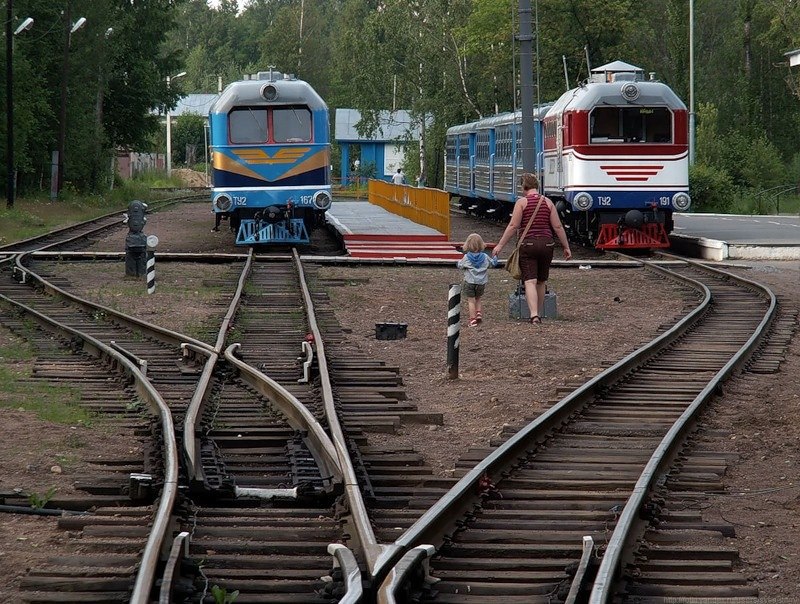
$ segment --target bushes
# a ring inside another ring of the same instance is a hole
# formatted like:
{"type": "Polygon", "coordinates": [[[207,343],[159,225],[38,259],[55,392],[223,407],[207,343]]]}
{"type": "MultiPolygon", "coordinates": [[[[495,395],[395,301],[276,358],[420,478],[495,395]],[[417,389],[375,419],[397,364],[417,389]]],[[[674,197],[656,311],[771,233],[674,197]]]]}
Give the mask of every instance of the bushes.
{"type": "Polygon", "coordinates": [[[690,194],[692,198],[692,206],[695,211],[725,213],[730,211],[736,191],[732,178],[724,171],[712,166],[697,163],[689,169],[690,194]]]}
{"type": "Polygon", "coordinates": [[[763,193],[790,181],[788,167],[784,162],[775,146],[766,137],[764,133],[751,129],[720,132],[717,108],[711,104],[701,104],[698,113],[700,120],[697,130],[697,152],[695,165],[690,167],[690,191],[693,201],[693,210],[706,212],[759,214],[775,211],[773,198],[763,193]]]}

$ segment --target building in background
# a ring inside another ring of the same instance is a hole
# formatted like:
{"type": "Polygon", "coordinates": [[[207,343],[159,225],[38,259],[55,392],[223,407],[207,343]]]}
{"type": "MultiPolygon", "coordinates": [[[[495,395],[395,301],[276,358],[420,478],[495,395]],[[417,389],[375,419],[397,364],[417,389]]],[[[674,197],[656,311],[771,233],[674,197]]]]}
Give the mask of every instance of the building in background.
{"type": "Polygon", "coordinates": [[[419,125],[412,122],[409,112],[404,110],[380,112],[376,129],[370,134],[362,136],[355,127],[361,120],[360,111],[353,109],[336,109],[335,115],[334,138],[341,151],[341,160],[340,175],[342,184],[348,184],[355,181],[359,174],[353,174],[354,168],[364,174],[374,165],[374,178],[390,181],[393,174],[402,167],[408,145],[420,139],[419,125]]]}

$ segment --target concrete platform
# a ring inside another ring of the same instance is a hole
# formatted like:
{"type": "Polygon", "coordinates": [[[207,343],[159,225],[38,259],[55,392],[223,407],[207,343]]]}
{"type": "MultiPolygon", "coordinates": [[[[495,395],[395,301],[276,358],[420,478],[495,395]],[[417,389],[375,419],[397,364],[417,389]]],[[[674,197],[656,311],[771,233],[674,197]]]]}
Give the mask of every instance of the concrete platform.
{"type": "Polygon", "coordinates": [[[335,200],[331,208],[326,214],[326,220],[342,235],[349,256],[356,258],[389,259],[439,259],[456,261],[464,255],[456,250],[456,244],[449,242],[447,236],[429,227],[415,223],[366,201],[335,200]]]}
{"type": "Polygon", "coordinates": [[[800,260],[800,217],[793,215],[738,215],[693,213],[683,214],[675,213],[675,228],[670,238],[673,251],[708,260],[720,261],[725,260],[800,260]]]}

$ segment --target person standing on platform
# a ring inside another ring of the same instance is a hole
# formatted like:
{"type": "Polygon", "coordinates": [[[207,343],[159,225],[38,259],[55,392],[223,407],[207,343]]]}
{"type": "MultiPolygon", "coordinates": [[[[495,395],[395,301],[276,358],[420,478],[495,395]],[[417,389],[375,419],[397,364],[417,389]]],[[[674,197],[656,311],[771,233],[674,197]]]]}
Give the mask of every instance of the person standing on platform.
{"type": "Polygon", "coordinates": [[[485,244],[481,236],[476,233],[471,233],[463,244],[464,256],[457,262],[457,267],[464,271],[464,282],[462,286],[462,294],[467,297],[469,313],[469,326],[474,327],[482,322],[482,299],[488,279],[488,268],[497,266],[497,257],[491,257],[485,253],[485,244]]]}
{"type": "Polygon", "coordinates": [[[569,260],[572,256],[567,237],[557,211],[552,201],[538,192],[539,183],[537,177],[531,173],[522,173],[520,182],[524,194],[515,203],[509,223],[500,239],[493,249],[493,256],[495,260],[504,246],[516,231],[518,237],[523,233],[527,225],[531,224],[520,247],[519,255],[526,300],[530,314],[530,323],[540,325],[543,312],[545,292],[554,250],[554,235],[557,236],[562,246],[565,260],[569,260]]]}
{"type": "Polygon", "coordinates": [[[392,176],[392,182],[397,185],[405,184],[405,178],[402,172],[402,168],[398,168],[396,173],[392,176]]]}

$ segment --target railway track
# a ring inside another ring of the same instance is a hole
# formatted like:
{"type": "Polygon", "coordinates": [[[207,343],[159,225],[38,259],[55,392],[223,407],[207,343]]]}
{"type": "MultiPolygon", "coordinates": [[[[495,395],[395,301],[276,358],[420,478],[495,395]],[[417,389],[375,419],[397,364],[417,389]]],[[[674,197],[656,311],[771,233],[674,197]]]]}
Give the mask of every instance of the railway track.
{"type": "Polygon", "coordinates": [[[72,296],[28,268],[21,256],[15,265],[14,280],[7,270],[0,281],[0,295],[13,312],[38,322],[44,329],[58,333],[66,350],[82,353],[77,362],[64,363],[50,371],[52,379],[70,379],[90,397],[93,386],[106,381],[109,389],[102,394],[104,410],[113,414],[149,408],[151,412],[135,430],[144,438],[143,448],[148,454],[136,465],[127,459],[110,461],[117,471],[86,482],[81,489],[86,493],[84,509],[100,508],[97,512],[80,518],[62,520],[63,528],[81,530],[81,549],[92,554],[85,559],[74,558],[81,570],[65,569],[61,558],[56,558],[45,568],[39,569],[23,582],[23,588],[31,590],[29,601],[62,602],[65,592],[107,592],[111,599],[121,598],[131,580],[130,559],[143,549],[151,532],[148,526],[156,523],[157,507],[170,508],[176,495],[178,476],[173,416],[184,411],[192,397],[198,367],[180,348],[181,343],[192,340],[72,296]],[[118,396],[123,387],[126,397],[118,396]]]}
{"type": "Polygon", "coordinates": [[[697,308],[648,346],[632,354],[593,379],[504,442],[471,469],[465,470],[458,484],[394,542],[406,553],[406,561],[385,588],[386,601],[477,602],[602,602],[623,596],[637,602],[666,602],[668,597],[702,597],[734,602],[754,601],[757,593],[734,568],[735,553],[712,538],[699,547],[679,531],[657,532],[656,522],[710,535],[731,535],[733,527],[704,525],[698,516],[659,506],[653,490],[664,479],[677,458],[681,462],[669,475],[673,485],[682,483],[677,472],[703,474],[708,489],[713,491],[728,459],[703,448],[701,437],[692,432],[700,412],[725,378],[742,366],[761,344],[776,314],[775,299],[769,289],[695,265],[672,273],[703,294],[697,308]],[[430,575],[423,571],[423,561],[430,566],[430,575]],[[648,542],[639,541],[647,530],[648,542]]]}
{"type": "MultiPolygon", "coordinates": [[[[414,451],[387,451],[369,433],[394,430],[401,422],[432,421],[404,401],[399,370],[349,347],[320,288],[303,294],[304,270],[298,260],[251,257],[238,275],[239,284],[213,346],[159,329],[143,339],[142,325],[72,300],[81,312],[56,299],[57,269],[40,290],[2,275],[0,293],[62,323],[48,326],[65,334],[62,347],[76,348],[78,339],[107,343],[109,367],[123,366],[124,397],[101,404],[117,413],[142,393],[128,376],[144,368],[153,391],[144,398],[161,399],[171,420],[124,419],[154,443],[143,461],[120,459],[92,489],[115,496],[114,508],[99,507],[93,515],[62,518],[63,527],[83,532],[91,548],[79,556],[60,556],[25,579],[32,601],[63,601],[65,591],[81,590],[100,599],[145,602],[159,594],[163,601],[210,601],[211,587],[240,594],[241,601],[331,602],[336,601],[606,601],[610,596],[640,602],[663,602],[670,597],[718,598],[747,603],[757,595],[735,571],[735,551],[719,545],[719,537],[733,534],[731,525],[704,525],[699,515],[679,508],[686,493],[713,490],[731,459],[714,451],[713,443],[694,430],[696,413],[719,387],[714,381],[739,369],[759,346],[776,314],[774,296],[755,285],[695,267],[678,269],[687,287],[700,292],[698,306],[674,330],[666,331],[646,350],[634,352],[493,449],[487,458],[467,461],[454,479],[436,479],[414,451]],[[165,459],[170,449],[183,458],[179,476],[165,459]],[[183,494],[158,492],[159,485],[184,484],[183,494]],[[172,446],[166,444],[169,423],[179,427],[172,446]],[[84,576],[72,577],[82,564],[84,576]],[[131,505],[132,491],[141,505],[131,505]]],[[[781,353],[762,347],[750,367],[773,371],[781,353]]],[[[106,375],[87,354],[75,365],[89,383],[106,375]]],[[[797,322],[777,318],[772,337],[779,342],[797,322]]]]}
{"type": "MultiPolygon", "coordinates": [[[[361,554],[365,564],[382,550],[373,537],[359,496],[354,471],[342,472],[337,465],[349,464],[343,444],[333,454],[334,444],[300,435],[314,422],[313,416],[302,426],[292,414],[315,407],[313,389],[331,390],[329,385],[297,386],[298,366],[307,371],[296,359],[304,338],[298,338],[294,347],[286,348],[288,328],[274,328],[282,311],[307,334],[299,295],[295,294],[287,307],[284,290],[297,291],[297,282],[287,288],[285,280],[293,274],[287,263],[270,263],[267,273],[259,267],[238,321],[243,327],[253,318],[253,324],[239,333],[247,344],[240,356],[266,355],[257,366],[271,371],[304,398],[303,404],[293,396],[295,408],[287,413],[294,422],[278,417],[286,408],[272,408],[279,385],[264,387],[265,377],[245,363],[237,371],[250,374],[250,380],[228,379],[229,370],[195,387],[198,374],[206,373],[198,360],[188,372],[185,366],[186,350],[212,357],[218,356],[238,303],[232,303],[215,348],[196,341],[181,342],[161,364],[157,351],[142,344],[141,330],[133,338],[113,329],[117,314],[73,299],[77,305],[90,307],[87,313],[64,307],[65,292],[58,290],[52,282],[23,267],[20,260],[14,274],[25,276],[4,286],[7,300],[49,319],[54,324],[66,321],[72,337],[107,343],[141,368],[147,366],[150,385],[157,384],[170,404],[172,425],[184,424],[184,448],[187,454],[186,480],[192,488],[189,500],[177,499],[154,514],[154,508],[132,511],[137,526],[125,528],[120,522],[106,529],[109,534],[137,533],[138,540],[130,546],[145,553],[137,565],[136,585],[132,587],[131,601],[146,601],[161,571],[154,568],[167,538],[166,527],[180,520],[191,528],[183,538],[197,549],[204,568],[198,569],[203,592],[199,594],[174,580],[186,579],[173,567],[167,592],[170,597],[206,597],[209,587],[225,590],[232,583],[251,594],[260,593],[297,601],[331,601],[342,588],[321,578],[331,573],[331,553],[348,574],[358,575],[358,565],[337,542],[343,541],[342,526],[348,526],[350,540],[365,550],[372,546],[375,552],[361,554]],[[178,396],[171,395],[170,384],[185,378],[191,386],[178,396]],[[259,535],[265,546],[261,567],[253,556],[259,535]],[[349,491],[334,515],[333,497],[349,491]],[[296,542],[300,534],[309,535],[307,546],[296,542]],[[200,418],[199,426],[190,428],[189,417],[200,418]],[[161,370],[172,365],[178,368],[171,376],[161,370]],[[284,546],[275,545],[278,536],[285,535],[284,546]],[[193,461],[188,453],[191,447],[197,455],[193,461]],[[268,325],[266,338],[259,326],[268,325]],[[155,527],[149,534],[143,524],[155,527]],[[41,288],[28,287],[35,280],[41,288]]],[[[51,569],[36,570],[38,578],[25,581],[32,601],[60,601],[64,593],[42,591],[46,584],[101,598],[121,599],[126,581],[124,569],[103,567],[66,581],[54,561],[51,569]],[[116,573],[113,583],[99,578],[98,574],[116,573]]],[[[343,442],[341,430],[331,429],[336,413],[323,420],[339,444],[343,442]]],[[[319,374],[325,371],[318,344],[316,361],[319,374]]],[[[346,590],[361,583],[342,577],[346,590]]],[[[164,477],[154,485],[176,482],[164,477]]],[[[230,365],[238,363],[228,349],[230,365]]],[[[249,263],[240,280],[239,295],[249,263]]]]}

